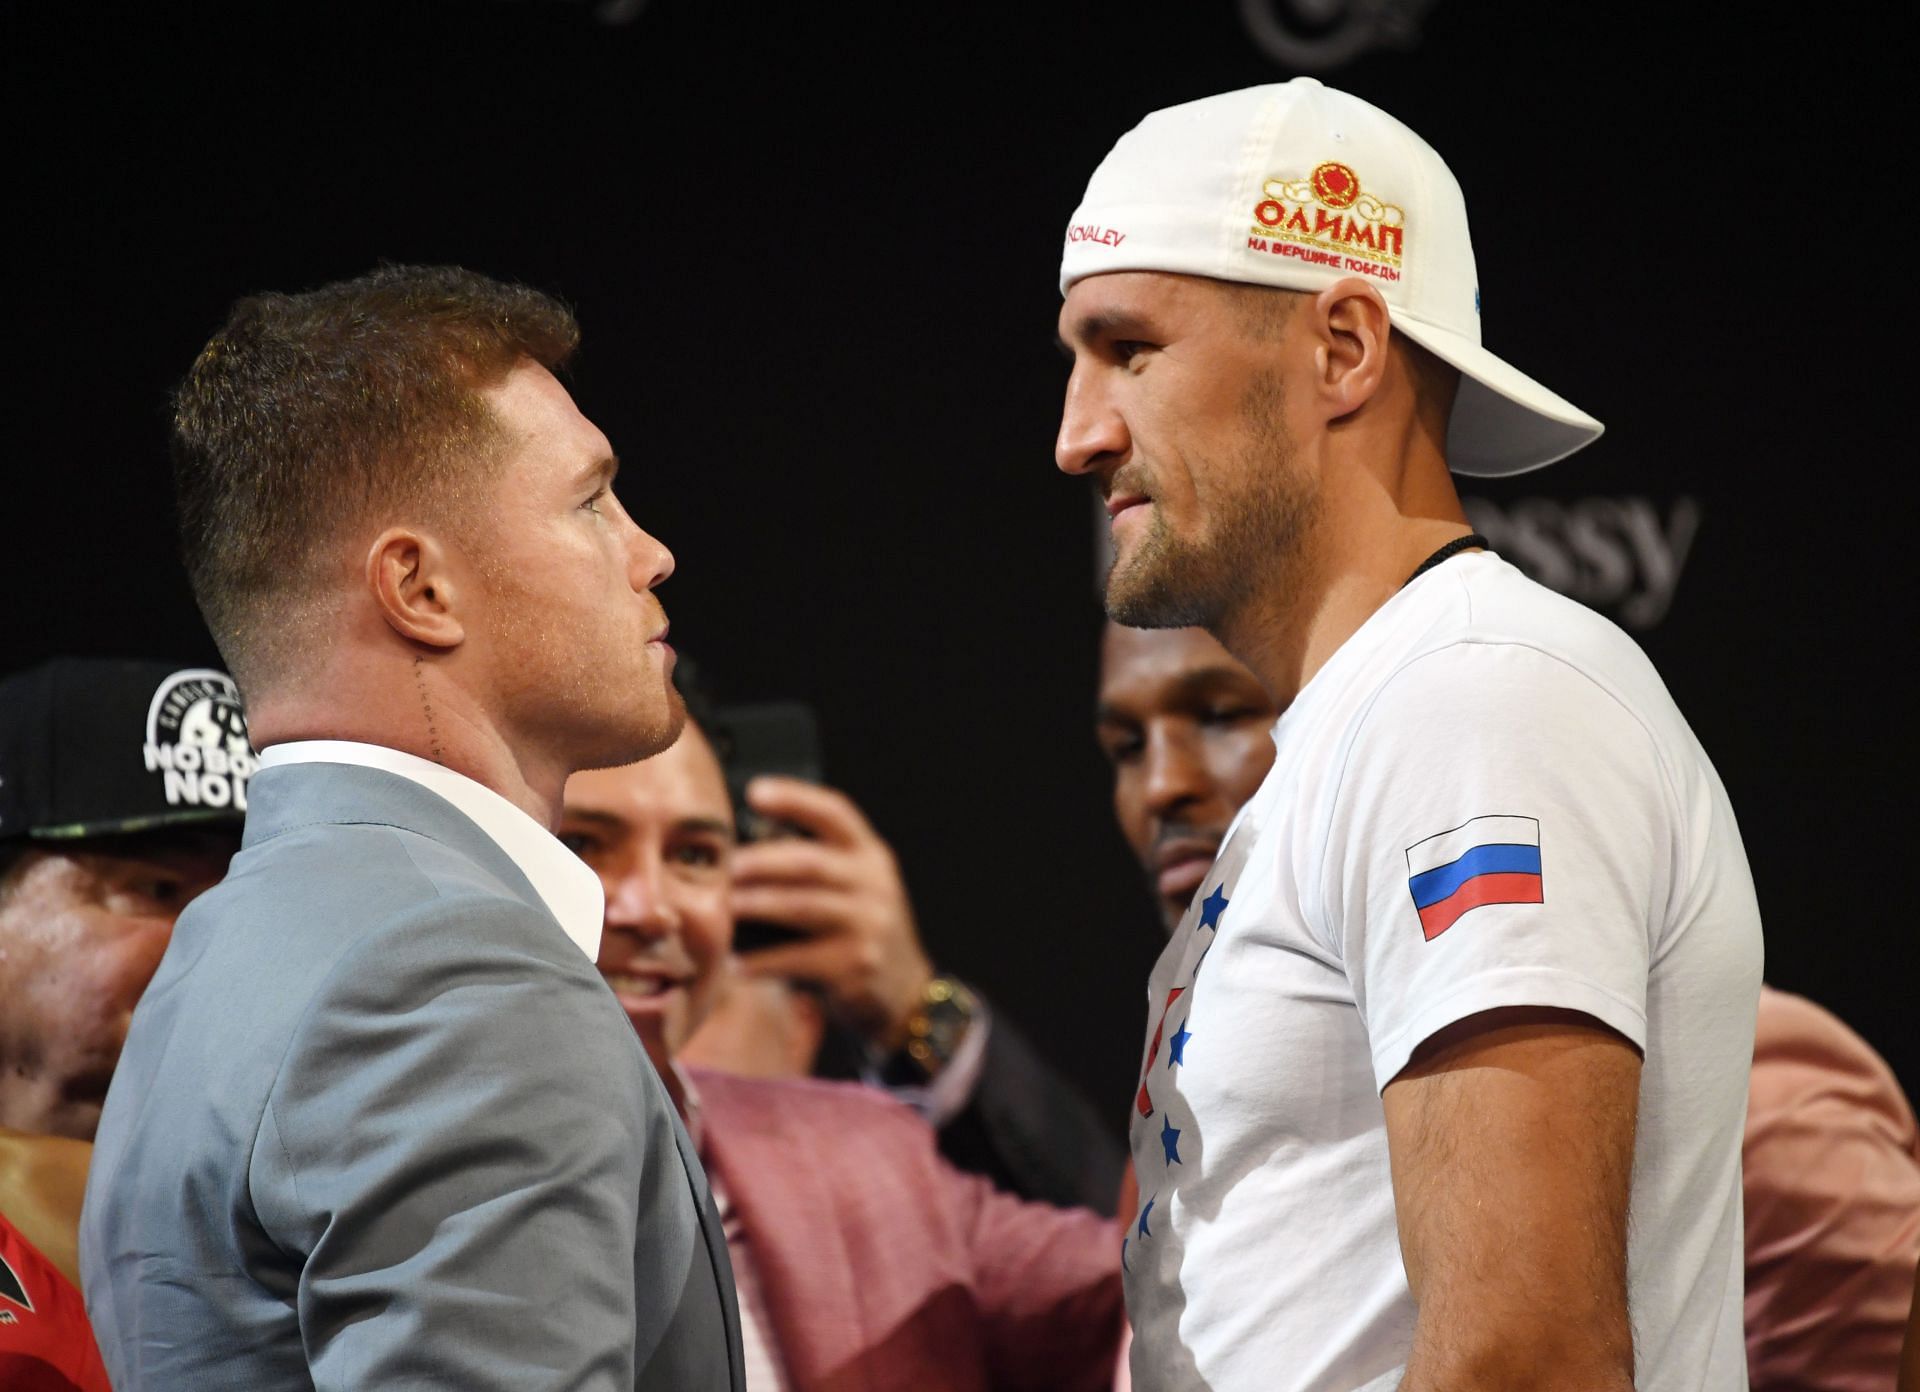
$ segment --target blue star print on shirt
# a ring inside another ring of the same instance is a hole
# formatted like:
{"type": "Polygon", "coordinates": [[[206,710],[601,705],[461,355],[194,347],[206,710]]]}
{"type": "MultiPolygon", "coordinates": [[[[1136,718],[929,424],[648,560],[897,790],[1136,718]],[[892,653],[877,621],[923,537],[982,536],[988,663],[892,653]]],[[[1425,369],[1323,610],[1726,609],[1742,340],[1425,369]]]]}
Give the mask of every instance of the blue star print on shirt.
{"type": "Polygon", "coordinates": [[[1171,1068],[1177,1064],[1184,1065],[1184,1048],[1186,1043],[1192,1036],[1192,1032],[1186,1029],[1184,1022],[1177,1032],[1169,1038],[1169,1057],[1167,1067],[1171,1068]]]}
{"type": "Polygon", "coordinates": [[[1212,930],[1215,936],[1209,938],[1194,963],[1193,976],[1197,980],[1199,971],[1218,936],[1219,927],[1224,911],[1230,902],[1224,893],[1224,883],[1216,886],[1201,903],[1202,911],[1198,927],[1212,930]]]}
{"type": "Polygon", "coordinates": [[[1172,1128],[1170,1118],[1163,1117],[1163,1126],[1161,1137],[1165,1154],[1166,1163],[1171,1164],[1182,1163],[1178,1151],[1178,1143],[1181,1132],[1179,1128],[1172,1128]]]}
{"type": "Polygon", "coordinates": [[[1137,1234],[1143,1238],[1151,1237],[1148,1221],[1151,1210],[1155,1206],[1156,1198],[1150,1198],[1143,1207],[1138,1221],[1137,1234]]]}
{"type": "Polygon", "coordinates": [[[1202,911],[1199,927],[1217,929],[1223,912],[1230,902],[1223,892],[1224,884],[1216,886],[1206,899],[1202,902],[1202,911]]]}

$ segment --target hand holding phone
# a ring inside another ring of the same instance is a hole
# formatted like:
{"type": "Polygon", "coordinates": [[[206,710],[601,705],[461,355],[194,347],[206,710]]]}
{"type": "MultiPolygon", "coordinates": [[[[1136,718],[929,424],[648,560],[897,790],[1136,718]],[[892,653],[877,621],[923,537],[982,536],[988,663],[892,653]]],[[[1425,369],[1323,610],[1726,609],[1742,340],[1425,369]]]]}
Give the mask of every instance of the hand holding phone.
{"type": "Polygon", "coordinates": [[[904,881],[892,850],[848,796],[824,785],[788,777],[764,775],[753,779],[744,792],[752,813],[800,833],[741,845],[734,858],[733,897],[736,919],[766,923],[795,934],[793,939],[741,952],[742,967],[750,974],[783,976],[819,985],[840,1017],[884,1052],[903,1045],[908,1023],[934,973],[920,940],[904,881]]]}

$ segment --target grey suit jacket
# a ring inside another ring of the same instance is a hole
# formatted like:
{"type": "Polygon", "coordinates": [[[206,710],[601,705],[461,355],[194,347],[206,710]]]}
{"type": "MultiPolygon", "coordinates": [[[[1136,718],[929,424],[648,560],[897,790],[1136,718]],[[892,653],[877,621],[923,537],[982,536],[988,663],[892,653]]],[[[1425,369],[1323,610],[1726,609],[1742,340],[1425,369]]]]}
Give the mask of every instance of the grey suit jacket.
{"type": "Polygon", "coordinates": [[[731,1269],[703,1171],[663,1089],[614,997],[505,852],[448,802],[394,773],[343,765],[301,764],[265,769],[253,779],[243,847],[225,881],[189,907],[137,1012],[102,1116],[81,1225],[81,1259],[87,1308],[117,1390],[428,1389],[742,1390],[743,1364],[731,1269]]]}

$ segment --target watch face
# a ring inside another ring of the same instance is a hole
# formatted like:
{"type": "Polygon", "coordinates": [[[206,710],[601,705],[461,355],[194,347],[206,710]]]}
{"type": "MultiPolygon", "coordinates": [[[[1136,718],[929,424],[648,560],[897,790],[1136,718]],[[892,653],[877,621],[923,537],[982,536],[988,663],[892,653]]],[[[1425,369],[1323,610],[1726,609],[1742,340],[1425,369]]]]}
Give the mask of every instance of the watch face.
{"type": "Polygon", "coordinates": [[[904,1052],[930,1077],[936,1075],[951,1059],[965,1035],[976,1009],[974,997],[962,984],[939,976],[928,984],[922,1004],[909,1022],[910,1037],[904,1052]]]}

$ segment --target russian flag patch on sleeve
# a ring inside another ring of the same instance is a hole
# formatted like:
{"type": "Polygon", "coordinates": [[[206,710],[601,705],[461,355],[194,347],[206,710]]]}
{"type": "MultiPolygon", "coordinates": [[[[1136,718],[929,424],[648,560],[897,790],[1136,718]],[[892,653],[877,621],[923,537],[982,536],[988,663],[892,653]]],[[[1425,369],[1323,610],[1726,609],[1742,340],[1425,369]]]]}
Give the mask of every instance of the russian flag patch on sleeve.
{"type": "Polygon", "coordinates": [[[1428,837],[1407,849],[1409,886],[1426,941],[1432,941],[1473,908],[1494,904],[1544,903],[1538,819],[1521,816],[1482,816],[1452,830],[1428,837]]]}

